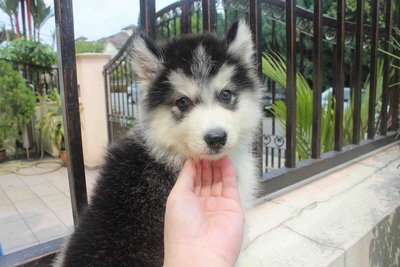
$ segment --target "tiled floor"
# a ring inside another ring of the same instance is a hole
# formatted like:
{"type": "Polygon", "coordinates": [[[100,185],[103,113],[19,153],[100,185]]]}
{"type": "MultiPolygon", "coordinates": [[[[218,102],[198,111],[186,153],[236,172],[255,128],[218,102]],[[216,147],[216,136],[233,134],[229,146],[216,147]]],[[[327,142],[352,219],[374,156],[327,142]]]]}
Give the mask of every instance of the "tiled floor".
{"type": "MultiPolygon", "coordinates": [[[[66,167],[60,167],[60,161],[50,159],[41,161],[21,161],[7,162],[0,165],[0,241],[4,254],[8,254],[25,248],[67,235],[72,231],[73,227],[69,188],[66,167]],[[14,172],[7,171],[12,169],[14,172]]],[[[97,176],[97,170],[86,170],[87,187],[90,195],[90,193],[97,176]]]]}

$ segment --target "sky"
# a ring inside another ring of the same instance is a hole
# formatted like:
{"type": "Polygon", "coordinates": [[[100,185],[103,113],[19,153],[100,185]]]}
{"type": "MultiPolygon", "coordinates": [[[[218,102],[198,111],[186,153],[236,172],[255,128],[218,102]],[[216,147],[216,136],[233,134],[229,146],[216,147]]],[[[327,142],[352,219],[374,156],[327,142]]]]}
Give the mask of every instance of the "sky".
{"type": "MultiPolygon", "coordinates": [[[[83,36],[88,38],[90,40],[95,40],[112,35],[119,32],[123,28],[131,24],[137,24],[140,10],[139,4],[139,0],[73,0],[75,38],[83,36]]],[[[53,17],[47,21],[41,30],[41,36],[44,42],[52,45],[52,34],[55,30],[55,26],[54,17],[53,17]]],[[[156,10],[159,10],[168,5],[179,0],[156,0],[156,10]]],[[[0,27],[5,24],[7,28],[10,28],[10,22],[8,16],[0,10],[0,27]]],[[[51,5],[54,11],[54,0],[44,0],[47,5],[51,5]]]]}

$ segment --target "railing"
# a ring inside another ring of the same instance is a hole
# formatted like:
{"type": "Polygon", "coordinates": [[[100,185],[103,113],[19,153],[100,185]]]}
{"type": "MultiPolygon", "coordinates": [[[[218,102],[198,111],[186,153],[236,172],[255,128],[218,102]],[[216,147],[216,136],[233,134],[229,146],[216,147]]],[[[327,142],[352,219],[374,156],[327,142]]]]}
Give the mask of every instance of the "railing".
{"type": "Polygon", "coordinates": [[[46,67],[38,65],[29,64],[22,62],[8,60],[0,58],[0,60],[4,60],[12,64],[14,68],[19,71],[24,78],[26,82],[32,89],[37,95],[44,95],[50,93],[54,89],[59,89],[59,75],[57,67],[46,67]]]}
{"type": "MultiPolygon", "coordinates": [[[[196,22],[198,14],[202,16],[200,32],[217,31],[218,25],[229,25],[230,21],[242,14],[247,14],[253,34],[259,73],[261,74],[261,62],[262,54],[267,48],[279,51],[286,56],[286,78],[285,101],[287,109],[285,123],[285,136],[266,135],[258,147],[266,146],[270,149],[264,149],[264,160],[272,155],[270,145],[274,143],[278,147],[274,151],[274,164],[285,167],[266,173],[265,169],[273,169],[268,164],[264,165],[264,181],[260,189],[260,197],[293,184],[383,146],[395,140],[395,131],[399,129],[398,123],[399,87],[389,88],[390,78],[398,82],[400,78],[400,71],[396,70],[394,76],[389,76],[389,57],[378,52],[379,40],[383,40],[383,50],[390,51],[389,40],[393,26],[393,0],[373,1],[372,25],[363,26],[363,0],[357,0],[357,19],[355,23],[345,21],[344,0],[337,0],[337,19],[322,18],[322,0],[314,0],[313,13],[295,6],[294,0],[280,1],[276,0],[224,1],[222,22],[216,10],[221,3],[211,0],[201,0],[201,10],[192,9],[196,22]],[[305,76],[313,88],[313,105],[311,158],[298,162],[296,155],[296,70],[306,71],[306,60],[311,61],[313,72],[305,76]],[[331,67],[332,71],[330,83],[333,87],[334,125],[334,148],[332,152],[321,153],[321,98],[323,81],[321,72],[327,59],[321,57],[322,49],[328,45],[332,47],[331,67]],[[352,137],[351,144],[343,146],[344,104],[344,85],[353,87],[352,137]],[[361,78],[370,73],[370,98],[368,104],[368,128],[366,137],[360,133],[361,94],[361,78]],[[383,70],[382,93],[378,117],[376,111],[377,73],[378,57],[383,59],[383,70]],[[269,23],[273,38],[279,27],[284,26],[285,33],[284,40],[263,40],[269,34],[261,29],[263,19],[269,23]],[[353,64],[345,63],[345,55],[349,50],[350,43],[346,33],[353,33],[355,41],[352,58],[353,64]],[[369,71],[363,70],[362,57],[364,47],[370,47],[371,52],[370,56],[369,71]],[[378,26],[379,7],[382,3],[385,9],[385,26],[381,30],[378,26]],[[364,36],[371,36],[368,45],[364,40],[364,36]],[[229,4],[235,4],[237,9],[233,10],[229,9],[229,4]],[[303,27],[303,22],[307,22],[308,27],[303,27]],[[284,158],[275,156],[285,154],[284,158]]],[[[66,144],[69,162],[69,176],[73,211],[75,224],[79,218],[79,211],[86,205],[87,201],[81,142],[74,46],[72,7],[72,0],[56,0],[56,21],[59,39],[60,64],[62,76],[61,89],[65,94],[64,102],[67,133],[66,144]]],[[[160,13],[155,14],[155,0],[141,0],[141,28],[151,36],[157,36],[157,26],[164,35],[168,27],[170,35],[179,34],[189,33],[194,28],[189,26],[187,17],[178,12],[180,26],[178,31],[178,23],[174,23],[174,17],[167,17],[169,22],[162,23],[155,18],[164,16],[160,13]]],[[[190,3],[200,1],[180,1],[175,4],[183,10],[189,10],[190,3]]],[[[396,24],[400,26],[400,10],[397,9],[395,18],[396,24]]],[[[126,67],[121,63],[116,61],[111,64],[117,69],[126,67]]],[[[267,79],[266,85],[270,88],[277,86],[273,81],[267,79]]],[[[271,128],[277,127],[272,119],[271,128]]],[[[113,84],[121,82],[117,77],[113,84]]],[[[279,95],[271,89],[271,94],[279,95]]]]}
{"type": "MultiPolygon", "coordinates": [[[[25,80],[26,83],[32,91],[36,96],[42,96],[47,95],[53,90],[59,90],[59,75],[57,67],[48,67],[37,65],[16,61],[9,60],[0,58],[0,60],[6,61],[12,65],[15,70],[19,71],[25,80]]],[[[28,159],[32,153],[37,157],[43,157],[43,153],[44,153],[41,141],[35,129],[35,116],[33,116],[30,121],[26,126],[27,133],[28,139],[28,144],[29,148],[24,151],[28,159]]],[[[15,156],[19,156],[18,149],[22,147],[16,147],[16,151],[15,156]]]]}
{"type": "MultiPolygon", "coordinates": [[[[196,34],[202,31],[203,24],[210,25],[204,31],[222,32],[221,27],[225,32],[228,26],[240,17],[248,18],[252,30],[260,76],[264,82],[264,89],[268,99],[273,103],[283,101],[286,105],[286,117],[281,124],[276,119],[275,114],[264,119],[264,130],[262,143],[257,145],[263,147],[262,157],[265,186],[262,194],[269,193],[343,162],[350,159],[345,155],[352,149],[352,157],[356,157],[377,143],[381,144],[393,139],[393,133],[387,134],[389,130],[398,130],[398,89],[394,90],[389,102],[389,58],[384,53],[378,53],[378,47],[390,51],[388,40],[393,27],[391,17],[394,12],[392,1],[381,1],[385,8],[385,27],[378,27],[379,3],[374,1],[372,20],[370,25],[364,23],[364,1],[357,0],[357,8],[356,21],[344,21],[344,0],[337,1],[338,10],[336,19],[322,15],[322,1],[314,1],[314,11],[295,5],[295,1],[272,0],[252,1],[231,0],[219,1],[199,1],[187,0],[174,3],[156,13],[149,15],[144,21],[157,21],[152,29],[157,38],[166,38],[184,34],[196,34]],[[305,158],[299,156],[296,132],[300,129],[296,117],[296,77],[298,72],[302,74],[312,89],[313,101],[312,123],[309,143],[305,149],[308,154],[305,158]],[[267,73],[263,73],[261,61],[262,53],[271,51],[275,54],[286,56],[286,89],[282,91],[276,81],[269,78],[267,73]],[[322,111],[333,111],[332,148],[328,149],[321,144],[322,111]],[[365,122],[361,116],[363,107],[361,101],[365,93],[364,86],[369,87],[368,118],[368,129],[361,124],[365,122]],[[382,71],[384,83],[378,86],[383,88],[382,97],[377,99],[377,74],[378,60],[384,61],[382,71]],[[321,99],[322,91],[330,87],[332,92],[332,107],[322,106],[321,99]],[[371,55],[363,64],[363,52],[371,50],[371,55]],[[345,87],[350,89],[350,100],[344,94],[345,87]],[[331,56],[322,58],[322,51],[331,56]],[[362,84],[369,74],[369,83],[362,84]],[[381,106],[380,112],[376,112],[377,104],[381,106]],[[204,19],[199,23],[200,15],[204,19]]],[[[391,78],[399,81],[399,71],[391,78]]]]}
{"type": "Polygon", "coordinates": [[[124,46],[114,58],[110,60],[108,64],[104,67],[104,71],[106,94],[106,100],[109,142],[113,142],[119,140],[133,125],[139,111],[138,106],[139,97],[138,95],[137,84],[130,60],[130,47],[135,34],[129,38],[124,46]]]}

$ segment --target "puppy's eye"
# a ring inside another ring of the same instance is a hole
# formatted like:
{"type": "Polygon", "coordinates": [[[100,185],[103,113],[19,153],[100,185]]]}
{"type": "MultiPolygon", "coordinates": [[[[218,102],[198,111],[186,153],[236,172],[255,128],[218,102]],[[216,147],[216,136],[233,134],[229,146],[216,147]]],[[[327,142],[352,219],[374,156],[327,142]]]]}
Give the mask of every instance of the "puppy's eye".
{"type": "Polygon", "coordinates": [[[177,99],[176,105],[179,109],[180,110],[183,112],[188,110],[191,104],[191,102],[188,98],[184,97],[183,97],[178,100],[177,99]]]}
{"type": "Polygon", "coordinates": [[[220,93],[219,97],[222,102],[226,103],[230,103],[232,99],[232,92],[229,90],[224,90],[220,93]]]}

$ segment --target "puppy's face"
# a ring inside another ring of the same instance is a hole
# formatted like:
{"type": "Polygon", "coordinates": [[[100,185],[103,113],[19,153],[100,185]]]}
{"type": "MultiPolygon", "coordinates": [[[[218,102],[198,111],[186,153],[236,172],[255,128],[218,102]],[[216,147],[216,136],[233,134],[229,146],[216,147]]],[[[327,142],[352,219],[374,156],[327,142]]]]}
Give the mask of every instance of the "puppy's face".
{"type": "Polygon", "coordinates": [[[177,155],[182,158],[205,159],[217,159],[228,153],[239,146],[248,147],[260,117],[259,92],[259,84],[255,74],[253,58],[253,48],[250,31],[245,22],[241,21],[232,27],[225,40],[210,36],[185,37],[173,40],[159,47],[145,38],[139,37],[134,41],[133,50],[133,62],[138,76],[141,93],[141,123],[148,145],[156,153],[177,155]]]}

